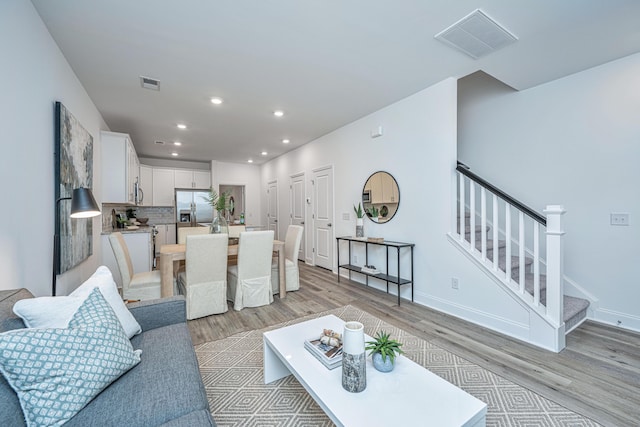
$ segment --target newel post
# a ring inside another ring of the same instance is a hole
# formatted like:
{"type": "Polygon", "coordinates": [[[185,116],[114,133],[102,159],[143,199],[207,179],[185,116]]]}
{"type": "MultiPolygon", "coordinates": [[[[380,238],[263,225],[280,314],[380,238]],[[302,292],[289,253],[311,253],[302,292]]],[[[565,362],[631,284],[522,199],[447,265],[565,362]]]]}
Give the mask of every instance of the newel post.
{"type": "Polygon", "coordinates": [[[564,232],[563,227],[563,220],[562,216],[566,213],[562,205],[550,205],[543,211],[546,215],[546,240],[547,250],[546,283],[547,289],[546,304],[547,314],[555,324],[559,327],[563,324],[563,270],[564,266],[563,239],[564,232]]]}

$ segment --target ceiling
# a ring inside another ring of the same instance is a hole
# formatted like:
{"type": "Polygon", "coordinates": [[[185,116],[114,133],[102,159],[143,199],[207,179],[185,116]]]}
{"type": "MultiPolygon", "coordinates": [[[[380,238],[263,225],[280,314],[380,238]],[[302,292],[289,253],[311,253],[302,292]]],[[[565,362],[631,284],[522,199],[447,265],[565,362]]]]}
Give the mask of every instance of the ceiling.
{"type": "Polygon", "coordinates": [[[111,130],[130,134],[140,157],[169,158],[194,161],[265,162],[448,77],[460,77],[482,70],[519,91],[640,51],[640,0],[488,0],[482,1],[460,0],[173,0],[31,0],[48,29],[111,130]],[[514,34],[519,41],[476,60],[434,39],[434,35],[478,8],[514,34]],[[140,75],[161,81],[159,92],[141,88],[140,75]],[[209,101],[214,96],[223,98],[223,104],[216,106],[209,101]],[[276,119],[272,111],[281,109],[286,115],[276,119]],[[186,130],[177,129],[178,122],[188,125],[186,130]],[[181,141],[183,146],[175,147],[173,141],[181,141]]]}

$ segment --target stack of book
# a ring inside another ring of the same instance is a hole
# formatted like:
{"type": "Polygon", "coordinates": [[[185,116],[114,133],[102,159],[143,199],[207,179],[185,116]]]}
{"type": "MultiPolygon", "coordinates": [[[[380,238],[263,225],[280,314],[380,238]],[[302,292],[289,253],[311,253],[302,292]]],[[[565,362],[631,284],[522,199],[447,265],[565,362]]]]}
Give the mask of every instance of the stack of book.
{"type": "Polygon", "coordinates": [[[321,343],[319,339],[314,340],[305,340],[304,345],[306,349],[328,369],[333,369],[342,365],[342,344],[336,347],[331,346],[321,343]]]}

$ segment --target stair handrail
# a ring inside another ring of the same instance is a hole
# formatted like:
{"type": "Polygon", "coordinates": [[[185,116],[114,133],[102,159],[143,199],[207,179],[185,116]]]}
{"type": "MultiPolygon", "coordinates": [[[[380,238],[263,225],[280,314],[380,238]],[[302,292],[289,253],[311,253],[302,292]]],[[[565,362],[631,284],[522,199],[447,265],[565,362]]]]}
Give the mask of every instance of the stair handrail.
{"type": "Polygon", "coordinates": [[[457,171],[471,179],[506,201],[511,205],[522,211],[534,220],[546,227],[547,223],[546,218],[529,207],[506,193],[471,171],[469,167],[458,160],[456,170],[457,171]]]}

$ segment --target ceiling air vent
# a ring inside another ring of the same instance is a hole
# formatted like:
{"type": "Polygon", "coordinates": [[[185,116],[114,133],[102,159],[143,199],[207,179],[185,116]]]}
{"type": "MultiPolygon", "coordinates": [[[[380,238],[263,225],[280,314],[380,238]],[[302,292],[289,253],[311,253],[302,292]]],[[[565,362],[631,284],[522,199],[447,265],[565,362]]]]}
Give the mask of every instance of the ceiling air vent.
{"type": "Polygon", "coordinates": [[[504,47],[516,41],[516,37],[481,11],[477,9],[451,26],[434,36],[438,40],[465,53],[475,59],[477,59],[504,47]]]}
{"type": "Polygon", "coordinates": [[[156,139],[155,144],[159,145],[163,145],[166,143],[163,141],[157,140],[156,139]]]}
{"type": "Polygon", "coordinates": [[[159,80],[148,77],[140,76],[140,79],[141,87],[147,89],[159,91],[160,89],[160,82],[159,80]]]}

